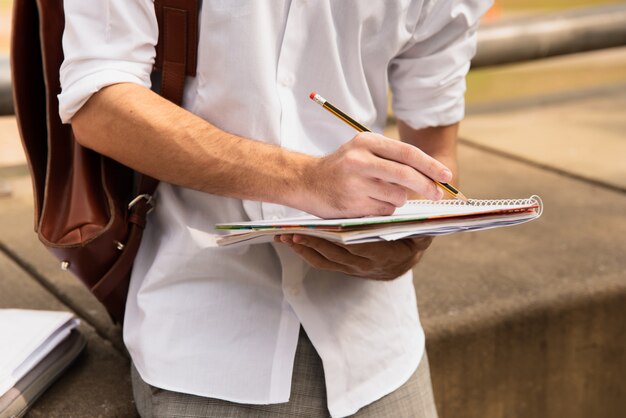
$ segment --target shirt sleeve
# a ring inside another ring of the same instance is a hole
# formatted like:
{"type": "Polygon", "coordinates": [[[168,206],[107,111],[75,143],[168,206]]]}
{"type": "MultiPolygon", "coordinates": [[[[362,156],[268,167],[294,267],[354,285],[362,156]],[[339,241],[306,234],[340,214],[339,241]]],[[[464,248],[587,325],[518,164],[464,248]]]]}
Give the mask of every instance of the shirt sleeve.
{"type": "Polygon", "coordinates": [[[154,9],[153,0],[97,0],[92,1],[80,0],[64,0],[64,8],[66,20],[63,41],[64,61],[60,69],[61,92],[58,96],[60,117],[64,123],[69,123],[74,115],[94,93],[107,86],[123,82],[129,82],[150,87],[150,76],[155,57],[155,47],[158,37],[158,27],[154,9]]]}
{"type": "Polygon", "coordinates": [[[464,115],[465,78],[476,50],[476,31],[479,19],[491,4],[491,0],[472,0],[468,1],[450,0],[431,0],[425,2],[412,38],[405,48],[389,64],[389,79],[392,92],[392,109],[396,117],[415,129],[453,124],[461,120],[464,115]]]}

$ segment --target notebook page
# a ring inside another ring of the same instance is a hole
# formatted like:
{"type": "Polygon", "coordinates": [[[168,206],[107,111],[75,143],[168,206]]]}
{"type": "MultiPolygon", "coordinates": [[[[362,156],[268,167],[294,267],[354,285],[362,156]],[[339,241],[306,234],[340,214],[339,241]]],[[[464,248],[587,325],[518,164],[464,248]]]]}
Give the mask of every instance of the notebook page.
{"type": "Polygon", "coordinates": [[[4,394],[11,387],[40,361],[78,325],[78,320],[69,312],[44,311],[13,309],[0,309],[0,335],[3,341],[10,341],[10,344],[0,344],[0,395],[4,394]]]}
{"type": "Polygon", "coordinates": [[[483,200],[471,200],[467,203],[456,200],[430,201],[426,200],[418,200],[408,201],[404,206],[397,208],[393,215],[353,218],[331,219],[323,219],[312,216],[307,216],[291,218],[286,218],[279,220],[263,220],[243,222],[225,223],[216,225],[216,229],[274,228],[298,226],[314,227],[335,226],[352,226],[396,222],[414,219],[414,220],[453,216],[463,216],[483,214],[500,210],[513,210],[526,208],[534,205],[538,207],[539,215],[541,214],[542,204],[539,196],[533,196],[527,199],[483,200]]]}
{"type": "MultiPolygon", "coordinates": [[[[289,228],[245,228],[232,230],[226,235],[221,236],[216,242],[219,246],[268,242],[272,241],[274,235],[292,233],[315,236],[333,241],[349,244],[379,241],[384,240],[390,241],[414,236],[427,235],[432,236],[445,235],[459,232],[476,231],[493,228],[511,226],[537,219],[541,214],[541,201],[539,205],[523,206],[524,210],[515,210],[507,212],[491,212],[458,217],[437,217],[427,220],[418,219],[400,222],[383,222],[375,224],[368,224],[346,229],[332,229],[325,227],[290,226],[289,228]],[[534,209],[525,210],[530,207],[534,209]]],[[[490,205],[484,205],[488,210],[492,210],[490,205]]],[[[499,205],[497,209],[502,209],[499,205]]]]}

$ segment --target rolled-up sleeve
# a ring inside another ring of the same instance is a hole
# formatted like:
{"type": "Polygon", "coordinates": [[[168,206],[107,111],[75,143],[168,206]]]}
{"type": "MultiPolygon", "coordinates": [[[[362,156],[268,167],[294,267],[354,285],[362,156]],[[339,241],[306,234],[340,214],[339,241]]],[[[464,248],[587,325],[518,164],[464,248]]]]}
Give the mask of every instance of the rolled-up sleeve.
{"type": "Polygon", "coordinates": [[[389,68],[389,79],[392,92],[392,108],[396,117],[415,129],[426,127],[450,125],[461,120],[464,115],[465,78],[476,50],[476,31],[479,19],[491,4],[491,0],[462,1],[458,0],[431,0],[425,2],[421,15],[411,40],[401,52],[391,62],[389,68]]]}
{"type": "Polygon", "coordinates": [[[64,123],[69,123],[74,115],[94,93],[107,86],[123,82],[129,82],[150,87],[150,76],[155,57],[155,47],[158,37],[158,29],[152,0],[64,0],[64,7],[66,20],[63,38],[64,61],[60,70],[60,78],[62,90],[58,97],[60,117],[64,123]]]}

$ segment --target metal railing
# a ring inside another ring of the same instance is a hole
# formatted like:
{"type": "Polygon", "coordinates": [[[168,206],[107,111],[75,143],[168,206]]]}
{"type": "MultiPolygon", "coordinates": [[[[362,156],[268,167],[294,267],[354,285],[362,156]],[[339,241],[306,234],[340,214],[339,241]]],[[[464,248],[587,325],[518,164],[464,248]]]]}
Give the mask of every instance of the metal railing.
{"type": "Polygon", "coordinates": [[[626,45],[626,3],[608,6],[575,9],[564,12],[504,21],[483,26],[479,29],[477,54],[472,61],[472,68],[486,67],[546,58],[556,56],[622,46],[626,45]]]}
{"type": "MultiPolygon", "coordinates": [[[[477,54],[472,61],[472,68],[478,68],[541,59],[561,55],[622,46],[626,46],[626,4],[576,9],[558,13],[535,16],[484,25],[479,29],[477,54]]],[[[13,109],[8,56],[0,56],[0,115],[13,114],[13,109]]]]}
{"type": "Polygon", "coordinates": [[[9,60],[8,56],[0,56],[0,115],[6,115],[14,113],[12,98],[11,83],[10,73],[9,60]]]}

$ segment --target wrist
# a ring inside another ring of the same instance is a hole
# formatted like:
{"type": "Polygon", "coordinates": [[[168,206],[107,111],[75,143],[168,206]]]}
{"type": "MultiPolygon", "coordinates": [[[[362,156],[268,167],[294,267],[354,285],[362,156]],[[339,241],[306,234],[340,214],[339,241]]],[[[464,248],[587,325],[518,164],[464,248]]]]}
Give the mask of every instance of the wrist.
{"type": "Polygon", "coordinates": [[[313,211],[311,203],[315,200],[313,191],[314,189],[313,183],[315,178],[316,168],[319,158],[312,156],[294,152],[288,152],[289,156],[284,163],[283,170],[284,176],[283,181],[284,187],[280,188],[285,192],[277,196],[277,203],[305,211],[309,213],[313,211]]]}

